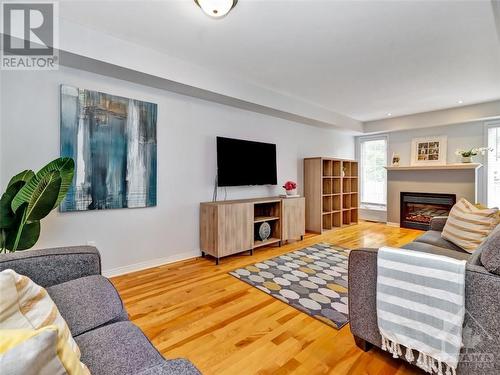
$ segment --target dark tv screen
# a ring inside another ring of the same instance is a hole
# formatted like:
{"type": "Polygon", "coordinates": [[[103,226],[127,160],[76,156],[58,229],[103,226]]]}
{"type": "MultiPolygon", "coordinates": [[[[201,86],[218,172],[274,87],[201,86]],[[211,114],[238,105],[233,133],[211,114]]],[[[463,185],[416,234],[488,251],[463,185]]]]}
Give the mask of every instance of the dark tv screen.
{"type": "Polygon", "coordinates": [[[217,137],[217,154],[218,186],[268,185],[277,185],[276,155],[276,145],[274,144],[234,139],[221,137],[217,137]]]}

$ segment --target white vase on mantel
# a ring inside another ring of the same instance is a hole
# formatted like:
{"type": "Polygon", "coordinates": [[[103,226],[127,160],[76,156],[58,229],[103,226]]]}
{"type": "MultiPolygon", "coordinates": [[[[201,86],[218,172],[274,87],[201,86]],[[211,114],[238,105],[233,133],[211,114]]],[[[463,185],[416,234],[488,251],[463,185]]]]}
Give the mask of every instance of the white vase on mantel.
{"type": "Polygon", "coordinates": [[[286,190],[286,194],[289,196],[296,195],[296,189],[291,189],[293,190],[286,190]]]}
{"type": "Polygon", "coordinates": [[[465,157],[467,156],[462,156],[462,163],[470,163],[472,162],[472,158],[471,156],[465,157]]]}

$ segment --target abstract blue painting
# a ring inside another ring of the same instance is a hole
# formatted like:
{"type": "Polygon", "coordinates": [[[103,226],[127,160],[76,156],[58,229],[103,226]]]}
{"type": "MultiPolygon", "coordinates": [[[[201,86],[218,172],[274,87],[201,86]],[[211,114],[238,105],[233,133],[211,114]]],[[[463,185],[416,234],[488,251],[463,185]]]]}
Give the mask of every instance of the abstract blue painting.
{"type": "Polygon", "coordinates": [[[60,93],[60,122],[61,156],[72,157],[75,162],[75,174],[72,186],[60,207],[61,211],[74,211],[145,207],[156,206],[157,176],[157,147],[156,132],[157,108],[156,104],[69,86],[61,84],[60,93]]]}

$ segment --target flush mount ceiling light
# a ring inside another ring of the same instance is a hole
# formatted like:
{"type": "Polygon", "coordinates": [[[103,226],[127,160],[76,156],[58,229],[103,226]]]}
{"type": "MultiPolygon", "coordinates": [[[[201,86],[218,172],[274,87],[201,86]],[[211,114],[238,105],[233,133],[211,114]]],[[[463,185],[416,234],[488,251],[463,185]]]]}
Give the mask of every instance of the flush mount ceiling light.
{"type": "Polygon", "coordinates": [[[219,18],[223,17],[229,13],[229,11],[235,7],[238,1],[239,0],[194,0],[197,5],[209,16],[215,18],[219,18]]]}

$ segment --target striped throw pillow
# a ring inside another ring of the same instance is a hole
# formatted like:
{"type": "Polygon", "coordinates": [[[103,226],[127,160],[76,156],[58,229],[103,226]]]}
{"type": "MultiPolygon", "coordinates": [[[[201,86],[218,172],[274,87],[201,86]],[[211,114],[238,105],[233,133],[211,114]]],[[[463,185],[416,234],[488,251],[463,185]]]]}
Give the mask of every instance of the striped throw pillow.
{"type": "Polygon", "coordinates": [[[89,375],[88,370],[82,366],[74,351],[69,347],[68,342],[62,339],[59,330],[56,326],[50,325],[37,330],[31,329],[18,329],[0,330],[0,373],[5,374],[12,374],[35,375],[45,374],[72,375],[89,375]]]}
{"type": "Polygon", "coordinates": [[[56,326],[59,332],[60,339],[66,341],[79,360],[81,355],[78,346],[71,335],[69,328],[60,313],[57,307],[45,289],[35,283],[26,276],[20,275],[10,269],[0,272],[0,289],[1,293],[0,304],[0,330],[15,329],[32,329],[36,330],[48,326],[56,326]]]}
{"type": "Polygon", "coordinates": [[[494,228],[498,225],[499,221],[498,209],[483,209],[479,208],[462,198],[455,205],[450,212],[448,219],[442,232],[442,237],[470,253],[474,252],[479,246],[488,236],[494,228]]]}

